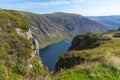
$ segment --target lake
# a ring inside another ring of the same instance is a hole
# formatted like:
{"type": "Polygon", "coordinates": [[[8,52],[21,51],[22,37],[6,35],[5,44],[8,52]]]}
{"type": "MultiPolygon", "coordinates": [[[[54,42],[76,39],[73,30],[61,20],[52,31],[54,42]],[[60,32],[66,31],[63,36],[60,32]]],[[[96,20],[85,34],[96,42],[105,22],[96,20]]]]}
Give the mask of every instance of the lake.
{"type": "Polygon", "coordinates": [[[58,60],[60,55],[66,52],[69,48],[71,44],[71,42],[66,40],[65,40],[63,41],[62,41],[58,43],[50,45],[42,49],[40,49],[40,56],[43,62],[43,64],[47,66],[49,70],[50,71],[54,71],[55,67],[55,63],[56,64],[58,60]]]}

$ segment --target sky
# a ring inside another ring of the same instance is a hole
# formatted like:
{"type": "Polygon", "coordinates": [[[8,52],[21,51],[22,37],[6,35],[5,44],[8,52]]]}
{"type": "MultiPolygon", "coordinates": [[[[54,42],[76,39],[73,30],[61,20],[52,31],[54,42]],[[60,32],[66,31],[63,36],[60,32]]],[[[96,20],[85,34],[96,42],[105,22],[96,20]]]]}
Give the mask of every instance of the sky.
{"type": "Polygon", "coordinates": [[[116,15],[120,15],[120,0],[0,0],[0,8],[5,9],[19,10],[32,12],[41,14],[45,14],[57,12],[61,12],[74,13],[80,14],[84,16],[103,16],[116,15]]]}

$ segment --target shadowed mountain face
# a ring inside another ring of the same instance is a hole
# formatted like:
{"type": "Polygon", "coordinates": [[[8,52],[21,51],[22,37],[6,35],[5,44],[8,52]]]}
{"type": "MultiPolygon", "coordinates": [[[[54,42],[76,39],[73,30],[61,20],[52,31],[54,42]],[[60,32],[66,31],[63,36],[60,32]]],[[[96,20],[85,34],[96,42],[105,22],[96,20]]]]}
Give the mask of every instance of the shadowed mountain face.
{"type": "Polygon", "coordinates": [[[87,17],[93,20],[95,20],[103,23],[108,24],[117,28],[120,27],[120,16],[100,16],[96,17],[94,16],[90,16],[92,17],[87,17]]]}
{"type": "Polygon", "coordinates": [[[30,22],[32,26],[31,29],[34,35],[39,41],[40,42],[42,47],[46,45],[46,44],[50,44],[56,42],[57,42],[64,39],[70,39],[68,38],[73,37],[78,34],[82,34],[86,32],[91,32],[102,33],[112,29],[114,29],[110,26],[99,23],[95,21],[93,21],[87,18],[77,14],[67,13],[59,13],[47,14],[41,15],[25,12],[21,12],[22,14],[25,18],[26,19],[30,22]]]}

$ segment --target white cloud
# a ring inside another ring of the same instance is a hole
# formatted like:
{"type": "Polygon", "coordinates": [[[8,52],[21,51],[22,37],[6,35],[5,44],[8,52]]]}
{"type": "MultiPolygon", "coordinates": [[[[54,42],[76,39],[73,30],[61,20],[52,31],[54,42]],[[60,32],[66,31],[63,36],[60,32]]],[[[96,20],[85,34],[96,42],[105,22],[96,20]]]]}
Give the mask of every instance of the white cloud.
{"type": "Polygon", "coordinates": [[[119,11],[120,7],[120,4],[119,6],[120,1],[116,0],[116,2],[115,3],[111,2],[107,2],[106,0],[106,2],[102,2],[101,4],[96,5],[97,3],[97,1],[95,5],[94,4],[90,4],[88,5],[84,4],[84,7],[79,4],[75,4],[73,7],[73,9],[72,7],[69,11],[68,9],[69,12],[73,12],[84,15],[85,16],[94,16],[107,15],[120,15],[120,9],[119,11]]]}

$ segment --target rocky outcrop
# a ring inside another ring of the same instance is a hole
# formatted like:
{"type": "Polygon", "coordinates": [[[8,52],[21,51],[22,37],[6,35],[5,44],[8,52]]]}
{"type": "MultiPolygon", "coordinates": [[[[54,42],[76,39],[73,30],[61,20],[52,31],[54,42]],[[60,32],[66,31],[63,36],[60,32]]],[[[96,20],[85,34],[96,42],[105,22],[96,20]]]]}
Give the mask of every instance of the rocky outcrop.
{"type": "Polygon", "coordinates": [[[85,34],[76,36],[72,41],[72,44],[70,48],[68,49],[71,50],[83,50],[88,48],[97,41],[100,37],[99,35],[92,33],[87,33],[85,34]]]}
{"type": "Polygon", "coordinates": [[[28,32],[24,32],[22,29],[18,28],[16,28],[16,30],[17,34],[18,34],[23,37],[28,39],[33,38],[32,34],[30,29],[29,28],[28,32]]]}
{"type": "Polygon", "coordinates": [[[32,35],[32,33],[30,29],[29,28],[28,32],[24,32],[22,29],[18,28],[16,28],[16,30],[17,34],[23,37],[28,39],[28,40],[32,39],[33,45],[31,47],[33,50],[32,55],[30,55],[34,57],[36,53],[38,55],[39,55],[39,51],[40,47],[39,49],[39,43],[32,35]]]}

